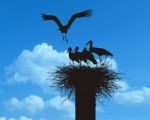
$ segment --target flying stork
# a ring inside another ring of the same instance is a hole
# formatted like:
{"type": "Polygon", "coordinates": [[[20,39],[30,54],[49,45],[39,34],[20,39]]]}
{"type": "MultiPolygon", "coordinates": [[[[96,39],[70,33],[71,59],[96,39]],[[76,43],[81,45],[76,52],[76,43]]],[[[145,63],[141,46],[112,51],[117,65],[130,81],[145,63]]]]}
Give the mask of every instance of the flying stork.
{"type": "MultiPolygon", "coordinates": [[[[91,53],[95,53],[96,54],[100,57],[101,56],[106,56],[104,62],[105,62],[108,56],[112,56],[111,57],[114,55],[112,53],[103,48],[97,48],[93,47],[93,41],[91,40],[85,45],[90,45],[89,50],[91,53]]],[[[101,58],[100,61],[101,63],[101,58]]]]}
{"type": "Polygon", "coordinates": [[[67,35],[68,30],[71,26],[72,24],[75,20],[75,19],[83,17],[88,17],[92,15],[92,10],[88,9],[88,10],[83,11],[75,14],[73,15],[72,16],[66,25],[63,25],[60,20],[59,20],[57,16],[53,15],[49,15],[43,14],[42,15],[43,20],[51,20],[55,22],[59,28],[60,32],[61,30],[63,40],[67,40],[65,41],[68,42],[66,35],[67,35]]]}

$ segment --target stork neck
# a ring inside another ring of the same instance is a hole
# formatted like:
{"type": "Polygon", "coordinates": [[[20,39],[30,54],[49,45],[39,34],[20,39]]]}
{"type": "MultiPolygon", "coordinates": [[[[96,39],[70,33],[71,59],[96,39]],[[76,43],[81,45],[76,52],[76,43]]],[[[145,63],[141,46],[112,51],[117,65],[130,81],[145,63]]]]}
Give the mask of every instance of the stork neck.
{"type": "Polygon", "coordinates": [[[91,51],[93,44],[92,46],[92,42],[91,44],[90,42],[89,51],[91,51]]]}
{"type": "Polygon", "coordinates": [[[93,44],[91,42],[90,44],[90,48],[92,48],[93,44]]]}
{"type": "Polygon", "coordinates": [[[75,53],[79,52],[77,51],[79,50],[75,49],[75,53]]]}
{"type": "Polygon", "coordinates": [[[69,56],[72,52],[72,50],[69,50],[68,52],[69,56]]]}

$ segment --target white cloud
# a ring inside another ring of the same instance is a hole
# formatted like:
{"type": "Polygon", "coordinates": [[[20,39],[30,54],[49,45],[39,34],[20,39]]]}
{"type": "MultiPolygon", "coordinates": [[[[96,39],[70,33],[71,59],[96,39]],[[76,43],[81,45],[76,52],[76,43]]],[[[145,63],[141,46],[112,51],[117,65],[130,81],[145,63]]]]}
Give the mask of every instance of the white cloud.
{"type": "Polygon", "coordinates": [[[121,104],[150,104],[150,88],[146,87],[144,87],[140,89],[135,90],[131,89],[132,88],[128,86],[126,82],[123,81],[118,83],[121,85],[121,90],[120,88],[119,92],[116,93],[114,98],[115,98],[116,101],[121,104]]]}
{"type": "Polygon", "coordinates": [[[106,61],[104,57],[105,64],[106,63],[107,63],[110,69],[117,71],[117,64],[116,60],[112,58],[107,58],[106,61]]]}
{"type": "Polygon", "coordinates": [[[10,118],[7,120],[17,120],[14,118],[10,118]]]}
{"type": "Polygon", "coordinates": [[[6,117],[0,117],[0,120],[6,120],[6,117]]]}
{"type": "Polygon", "coordinates": [[[32,120],[32,119],[25,116],[21,116],[17,119],[13,118],[10,118],[6,119],[6,117],[0,117],[0,120],[32,120]]]}
{"type": "Polygon", "coordinates": [[[7,81],[11,83],[26,83],[30,81],[32,83],[44,88],[49,85],[49,81],[47,80],[48,76],[48,72],[52,72],[56,67],[56,66],[61,65],[64,63],[69,63],[69,59],[66,51],[62,52],[58,52],[55,50],[54,50],[52,46],[45,43],[41,43],[43,44],[36,45],[32,51],[30,50],[24,50],[14,62],[5,69],[6,73],[7,81]]]}
{"type": "Polygon", "coordinates": [[[117,81],[117,83],[120,88],[119,87],[119,92],[121,92],[126,91],[130,89],[129,85],[124,81],[117,81]]]}
{"type": "Polygon", "coordinates": [[[64,111],[68,113],[67,116],[73,118],[74,117],[74,113],[75,107],[73,103],[69,100],[64,97],[57,96],[47,101],[47,105],[52,107],[60,111],[64,111]]]}
{"type": "Polygon", "coordinates": [[[31,96],[28,96],[21,100],[18,100],[18,99],[14,97],[9,100],[5,103],[6,108],[8,111],[17,112],[17,111],[22,112],[30,113],[35,114],[41,111],[53,109],[60,111],[58,112],[62,112],[62,111],[66,113],[68,117],[73,118],[74,116],[74,104],[69,100],[64,100],[67,98],[63,97],[57,96],[56,97],[45,100],[44,101],[41,97],[33,95],[29,95],[31,96]]]}
{"type": "Polygon", "coordinates": [[[57,96],[53,98],[48,101],[47,100],[47,104],[54,107],[59,110],[64,110],[65,108],[73,110],[71,109],[74,109],[74,104],[70,101],[64,97],[57,96]]]}
{"type": "Polygon", "coordinates": [[[29,96],[19,101],[17,98],[12,98],[8,101],[6,103],[7,108],[13,111],[18,110],[23,110],[27,111],[31,113],[34,113],[38,111],[38,110],[42,110],[45,106],[45,104],[42,98],[38,96],[32,95],[29,96]]]}
{"type": "Polygon", "coordinates": [[[15,120],[15,118],[10,118],[7,120],[15,120]]]}
{"type": "Polygon", "coordinates": [[[25,116],[21,116],[19,120],[32,120],[32,119],[25,116]]]}

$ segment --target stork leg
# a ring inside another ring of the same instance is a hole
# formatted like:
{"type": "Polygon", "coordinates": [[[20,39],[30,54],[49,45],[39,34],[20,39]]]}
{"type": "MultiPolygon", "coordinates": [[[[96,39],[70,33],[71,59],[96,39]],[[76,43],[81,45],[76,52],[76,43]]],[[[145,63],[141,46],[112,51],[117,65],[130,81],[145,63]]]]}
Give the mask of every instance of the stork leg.
{"type": "Polygon", "coordinates": [[[99,60],[101,66],[102,61],[100,56],[99,55],[99,60]]]}
{"type": "Polygon", "coordinates": [[[83,61],[80,61],[80,65],[81,67],[81,62],[83,61]]]}
{"type": "Polygon", "coordinates": [[[89,65],[89,61],[87,61],[87,65],[89,65]]]}
{"type": "Polygon", "coordinates": [[[74,61],[72,61],[73,65],[74,67],[74,61]]]}
{"type": "Polygon", "coordinates": [[[85,62],[88,67],[88,61],[85,62]]]}
{"type": "Polygon", "coordinates": [[[98,63],[97,62],[96,67],[98,67],[98,63]]]}
{"type": "Polygon", "coordinates": [[[108,56],[106,56],[104,60],[104,64],[105,63],[108,56]]]}
{"type": "Polygon", "coordinates": [[[67,34],[66,32],[64,36],[64,37],[67,43],[68,43],[67,34]]]}
{"type": "Polygon", "coordinates": [[[64,42],[65,39],[64,34],[61,32],[62,38],[64,42]]]}

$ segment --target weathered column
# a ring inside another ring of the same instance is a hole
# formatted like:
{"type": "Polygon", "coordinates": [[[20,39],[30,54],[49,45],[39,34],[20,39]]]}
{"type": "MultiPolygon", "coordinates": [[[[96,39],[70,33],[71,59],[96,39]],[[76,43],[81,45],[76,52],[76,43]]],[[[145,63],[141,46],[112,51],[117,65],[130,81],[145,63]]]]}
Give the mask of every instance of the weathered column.
{"type": "Polygon", "coordinates": [[[75,118],[76,116],[75,120],[95,120],[96,113],[95,112],[95,105],[96,107],[95,100],[95,90],[90,89],[92,88],[87,89],[89,88],[78,88],[80,87],[76,88],[75,97],[75,118]]]}

